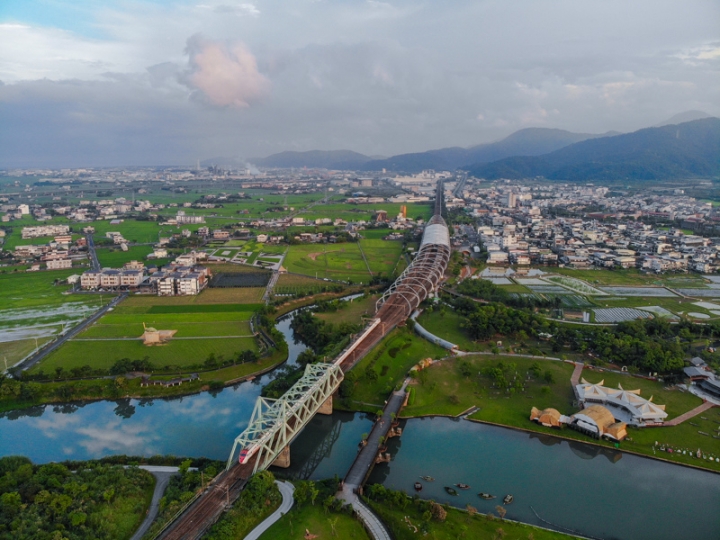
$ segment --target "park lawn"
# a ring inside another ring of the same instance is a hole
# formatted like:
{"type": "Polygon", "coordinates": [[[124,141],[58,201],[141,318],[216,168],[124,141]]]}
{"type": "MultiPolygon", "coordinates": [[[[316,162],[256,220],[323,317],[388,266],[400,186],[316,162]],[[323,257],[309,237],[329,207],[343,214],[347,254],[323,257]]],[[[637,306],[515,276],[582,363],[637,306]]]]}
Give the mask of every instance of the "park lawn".
{"type": "Polygon", "coordinates": [[[605,371],[600,372],[596,369],[592,370],[585,368],[581,376],[591,383],[599,383],[604,380],[604,386],[615,388],[621,386],[626,390],[641,390],[640,396],[649,399],[652,395],[654,404],[666,405],[667,419],[670,420],[702,404],[703,400],[689,392],[682,391],[678,389],[667,390],[664,383],[631,376],[632,375],[605,371]]]}
{"type": "Polygon", "coordinates": [[[421,338],[407,328],[400,328],[394,330],[369,352],[352,370],[358,377],[352,399],[355,404],[360,404],[359,409],[374,412],[377,405],[382,405],[396,386],[406,377],[411,367],[423,359],[430,357],[437,359],[447,356],[448,351],[421,338]],[[378,376],[375,380],[369,379],[365,374],[367,369],[373,369],[378,376]]]}
{"type": "Polygon", "coordinates": [[[150,347],[146,346],[139,340],[108,340],[88,341],[70,340],[32,368],[32,372],[44,371],[46,373],[52,373],[60,367],[66,370],[87,365],[94,369],[109,369],[116,361],[126,358],[133,360],[139,360],[147,357],[156,367],[175,366],[182,368],[203,364],[211,353],[218,357],[229,358],[239,352],[245,350],[257,351],[258,347],[255,338],[230,338],[214,338],[183,339],[175,339],[164,345],[150,347]]]}
{"type": "Polygon", "coordinates": [[[569,380],[574,366],[569,363],[501,355],[474,355],[444,360],[421,372],[413,385],[414,402],[403,410],[402,416],[412,417],[437,414],[454,416],[476,405],[480,410],[471,417],[484,421],[530,429],[534,426],[528,420],[532,406],[542,409],[549,407],[556,408],[562,413],[570,413],[574,397],[569,380]],[[490,379],[478,374],[483,367],[497,366],[499,362],[515,364],[518,377],[526,380],[529,367],[536,362],[540,364],[543,374],[547,371],[552,373],[554,382],[548,384],[542,377],[525,382],[525,392],[510,393],[494,388],[490,379]],[[466,379],[459,371],[460,362],[469,362],[473,374],[466,379]],[[549,387],[549,391],[541,391],[544,386],[549,387]]]}
{"type": "Polygon", "coordinates": [[[463,538],[472,539],[500,539],[506,537],[510,539],[559,540],[577,538],[558,532],[544,529],[521,523],[508,521],[497,518],[490,520],[483,514],[471,516],[466,512],[451,507],[447,508],[447,515],[444,523],[432,519],[427,526],[427,534],[420,532],[416,533],[407,523],[406,518],[419,530],[423,521],[420,510],[411,503],[404,509],[369,501],[370,506],[388,527],[392,536],[396,540],[407,540],[421,538],[431,538],[435,540],[454,540],[463,538]]]}
{"type": "Polygon", "coordinates": [[[327,322],[335,324],[344,323],[359,324],[366,318],[373,316],[375,312],[375,305],[380,295],[370,295],[370,296],[358,298],[340,303],[340,307],[337,312],[315,313],[315,316],[327,322]]]}
{"type": "MultiPolygon", "coordinates": [[[[135,261],[146,262],[147,255],[153,252],[153,246],[133,246],[128,248],[128,251],[123,251],[119,248],[97,248],[96,251],[101,267],[120,268],[126,263],[135,260],[135,261]]],[[[152,264],[158,264],[153,259],[152,264]]]]}
{"type": "Polygon", "coordinates": [[[260,540],[296,540],[301,539],[307,530],[312,534],[317,536],[319,540],[334,538],[342,540],[349,539],[366,540],[370,539],[362,524],[354,518],[346,514],[333,512],[327,514],[321,503],[316,501],[315,505],[306,504],[300,507],[294,507],[260,536],[260,540]],[[331,524],[331,520],[334,524],[334,534],[331,524]]]}
{"type": "Polygon", "coordinates": [[[431,333],[439,337],[457,345],[462,351],[478,351],[484,348],[482,344],[474,342],[467,333],[460,325],[465,319],[462,316],[448,308],[442,309],[442,307],[438,309],[434,309],[430,314],[427,309],[417,318],[417,322],[424,328],[431,333]]]}

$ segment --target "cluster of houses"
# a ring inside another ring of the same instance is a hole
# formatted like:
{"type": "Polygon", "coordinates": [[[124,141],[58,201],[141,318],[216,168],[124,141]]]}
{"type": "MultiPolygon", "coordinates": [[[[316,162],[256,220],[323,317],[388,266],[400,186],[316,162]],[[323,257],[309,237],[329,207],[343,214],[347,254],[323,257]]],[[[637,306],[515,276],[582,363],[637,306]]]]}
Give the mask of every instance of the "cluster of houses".
{"type": "Polygon", "coordinates": [[[584,187],[562,188],[508,185],[467,191],[462,199],[451,199],[447,206],[463,207],[476,218],[478,243],[488,252],[488,264],[530,265],[535,264],[561,265],[573,268],[638,268],[649,272],[690,271],[709,273],[720,270],[720,239],[688,233],[690,231],[671,228],[663,230],[637,219],[644,216],[680,219],[684,225],[689,221],[720,224],[720,215],[709,205],[681,195],[673,196],[647,195],[643,197],[607,197],[607,188],[584,187]],[[582,212],[587,208],[602,208],[609,212],[582,212]],[[560,213],[570,216],[579,214],[583,217],[556,217],[560,213]],[[612,221],[602,221],[611,216],[612,221]]]}
{"type": "Polygon", "coordinates": [[[143,289],[147,292],[153,292],[160,296],[174,296],[197,295],[209,284],[210,271],[199,263],[207,259],[207,254],[203,252],[192,252],[179,256],[171,263],[158,270],[154,267],[148,270],[142,262],[134,261],[127,263],[120,269],[105,268],[101,270],[90,270],[83,273],[80,278],[80,284],[83,289],[90,290],[143,289]]]}
{"type": "Polygon", "coordinates": [[[83,261],[87,259],[86,246],[86,239],[81,237],[74,241],[68,225],[43,225],[39,226],[24,227],[21,232],[22,239],[31,239],[47,237],[53,238],[46,243],[40,244],[16,245],[12,253],[17,262],[28,264],[28,271],[36,271],[41,269],[44,265],[47,270],[55,270],[72,268],[74,261],[83,261]]]}

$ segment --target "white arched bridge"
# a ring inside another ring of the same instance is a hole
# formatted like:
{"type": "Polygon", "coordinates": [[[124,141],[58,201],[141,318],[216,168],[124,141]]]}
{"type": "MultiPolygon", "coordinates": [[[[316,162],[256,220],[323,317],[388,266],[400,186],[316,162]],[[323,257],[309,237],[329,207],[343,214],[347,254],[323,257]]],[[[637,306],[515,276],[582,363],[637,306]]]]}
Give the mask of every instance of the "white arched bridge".
{"type": "Polygon", "coordinates": [[[331,363],[321,363],[308,365],[302,378],[277,400],[260,397],[257,401],[247,428],[235,439],[225,472],[216,482],[214,487],[189,507],[163,535],[164,539],[184,539],[197,538],[213,524],[231,496],[237,496],[251,475],[272,465],[288,467],[290,463],[290,445],[315,414],[332,414],[332,398],[347,372],[376,344],[394,328],[405,321],[424,300],[436,291],[445,273],[451,254],[449,231],[442,216],[443,184],[438,182],[434,214],[425,227],[419,250],[411,263],[377,302],[375,317],[341,354],[331,363]]]}

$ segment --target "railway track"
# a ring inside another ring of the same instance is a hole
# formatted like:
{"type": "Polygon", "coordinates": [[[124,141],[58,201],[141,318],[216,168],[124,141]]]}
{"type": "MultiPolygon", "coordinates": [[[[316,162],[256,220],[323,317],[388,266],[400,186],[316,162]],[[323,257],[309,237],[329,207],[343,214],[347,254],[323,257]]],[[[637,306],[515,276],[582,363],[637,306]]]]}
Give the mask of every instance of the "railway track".
{"type": "MultiPolygon", "coordinates": [[[[397,326],[403,323],[430,293],[438,288],[445,272],[450,255],[449,236],[445,222],[441,216],[442,208],[443,186],[439,181],[437,191],[434,215],[427,224],[420,249],[409,267],[396,281],[379,303],[375,318],[381,321],[355,345],[353,351],[341,359],[340,366],[345,374],[370,351],[378,342],[397,326]]],[[[256,457],[252,457],[249,463],[243,465],[237,464],[227,471],[170,526],[159,536],[164,540],[194,540],[200,538],[217,520],[225,509],[237,499],[253,471],[256,457]]]]}

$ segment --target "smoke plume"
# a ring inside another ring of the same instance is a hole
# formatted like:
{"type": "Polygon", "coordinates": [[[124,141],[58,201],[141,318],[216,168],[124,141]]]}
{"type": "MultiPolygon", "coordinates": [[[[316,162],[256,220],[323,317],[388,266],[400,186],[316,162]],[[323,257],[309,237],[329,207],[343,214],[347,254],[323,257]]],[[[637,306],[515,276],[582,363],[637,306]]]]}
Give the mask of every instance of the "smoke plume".
{"type": "Polygon", "coordinates": [[[259,72],[254,55],[241,43],[228,46],[222,43],[210,41],[195,35],[188,42],[191,70],[188,80],[191,86],[201,91],[211,103],[220,106],[244,108],[260,100],[269,93],[270,87],[269,80],[259,72]]]}

